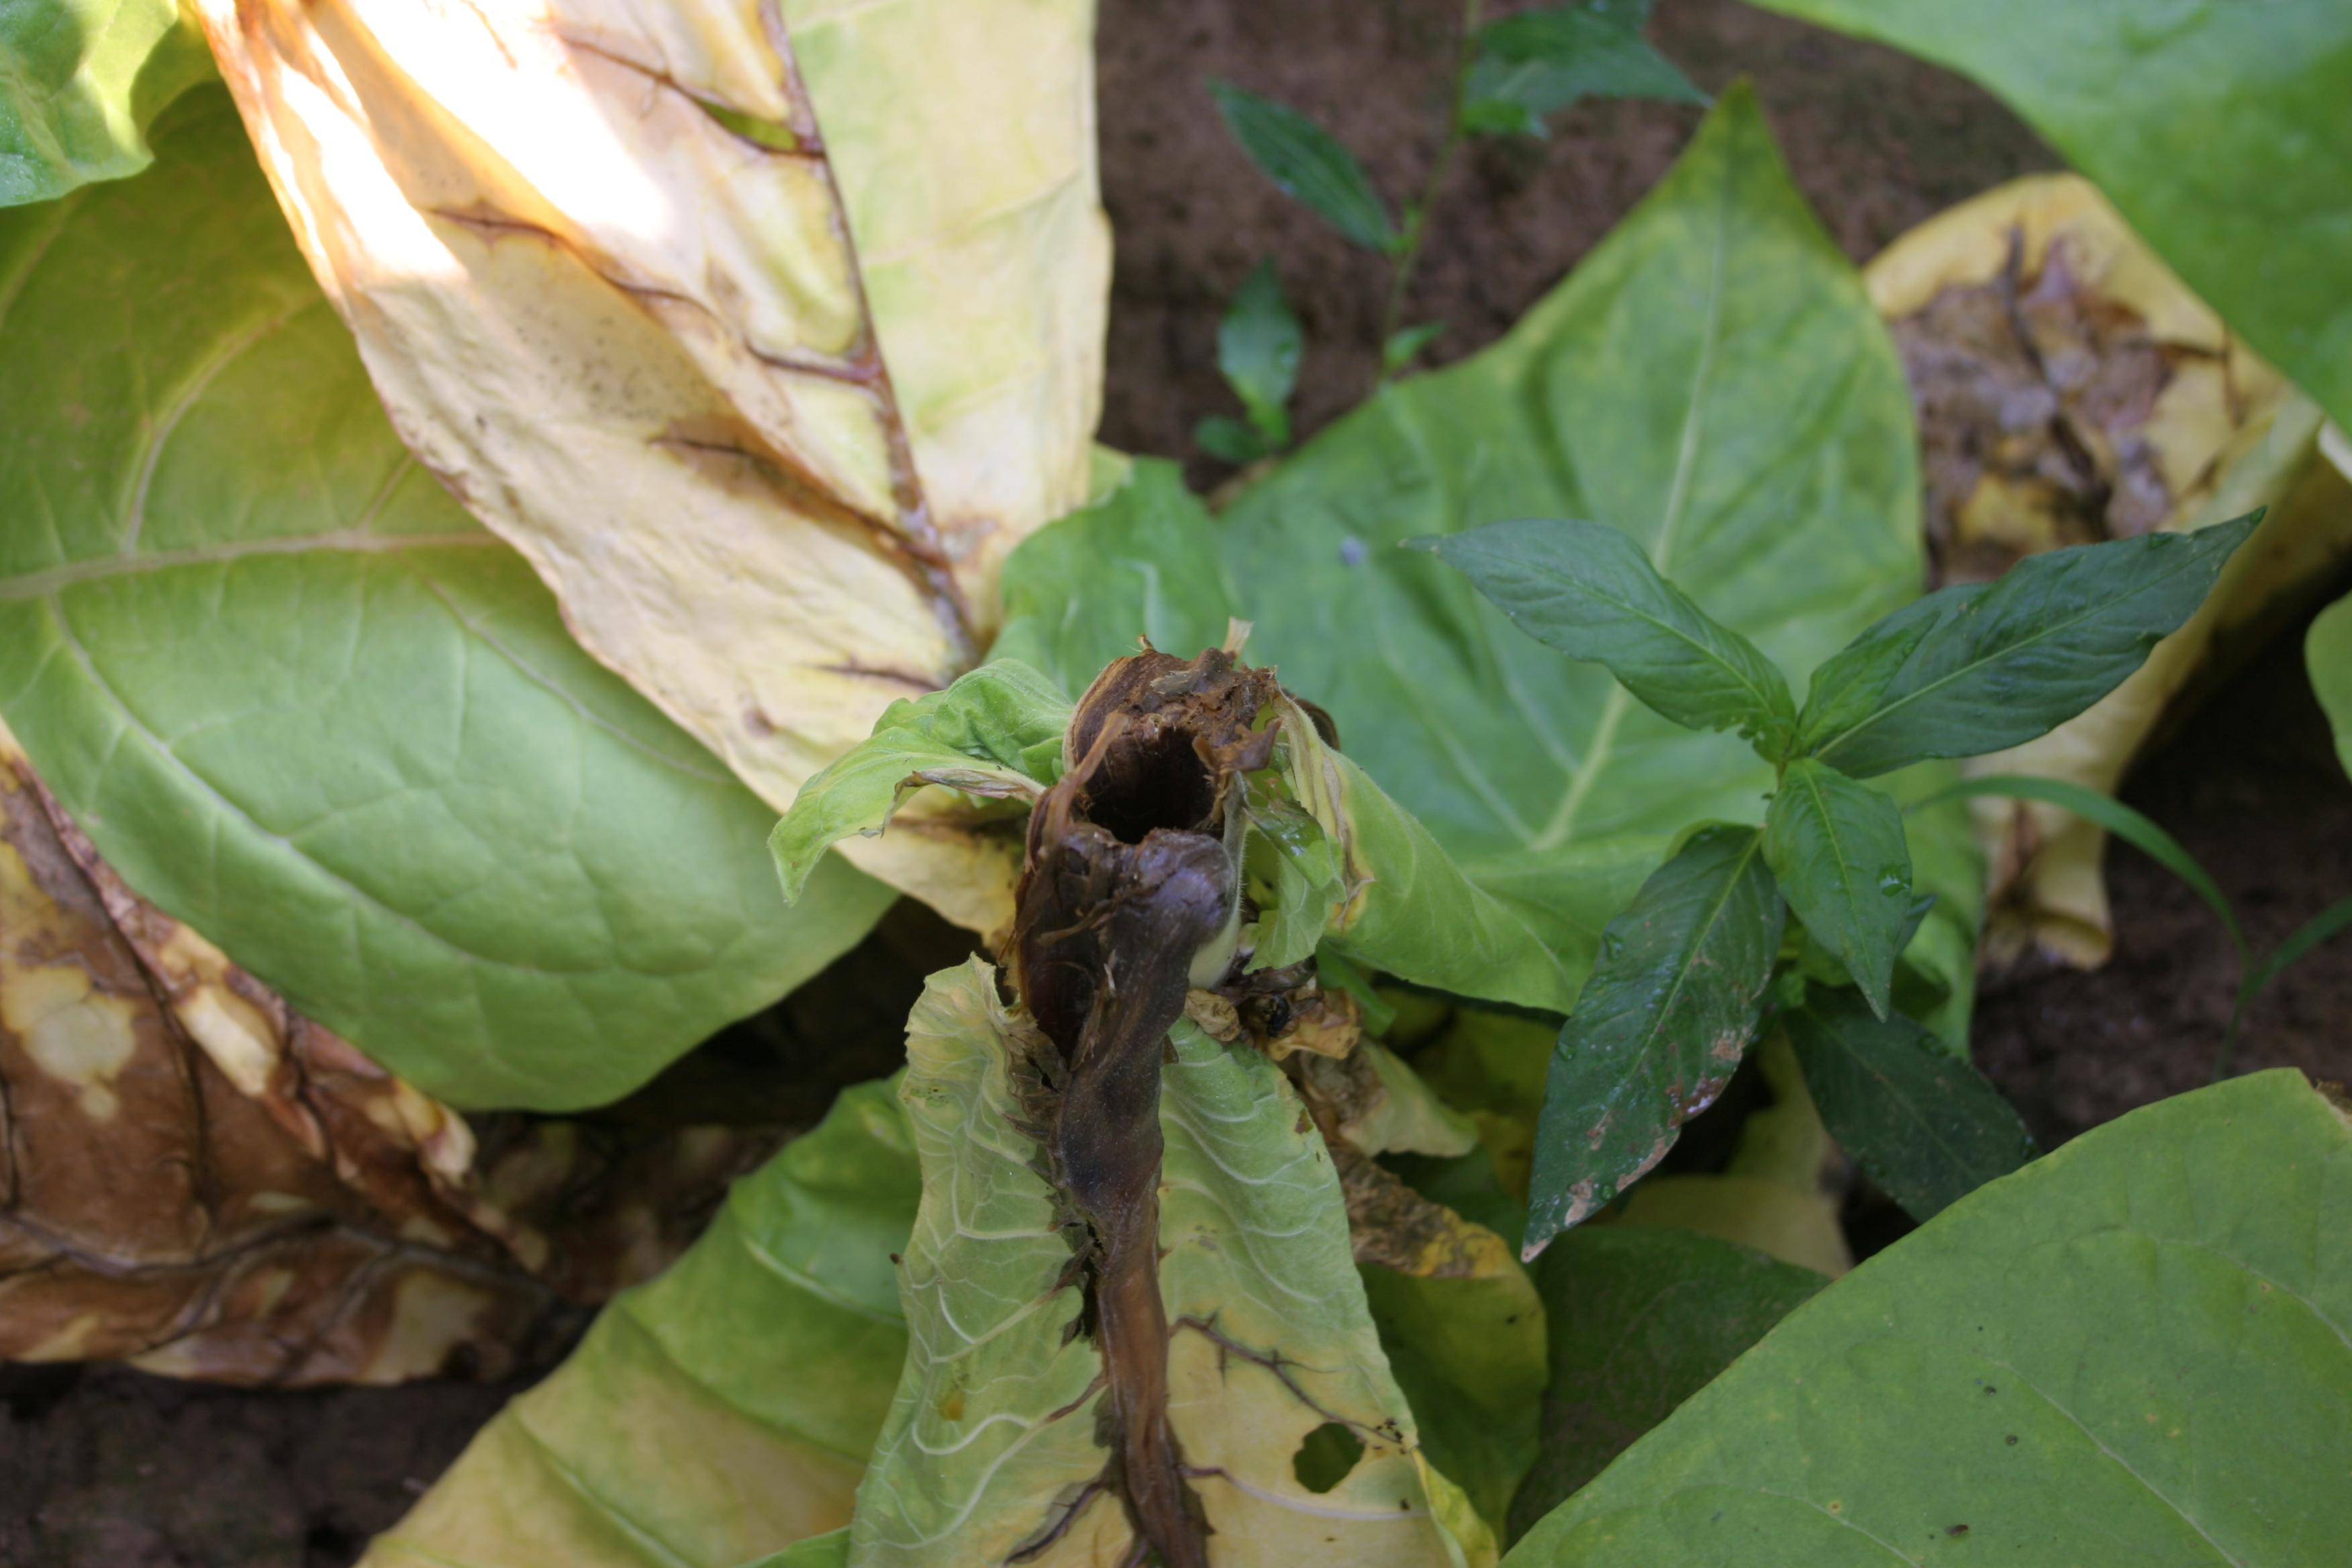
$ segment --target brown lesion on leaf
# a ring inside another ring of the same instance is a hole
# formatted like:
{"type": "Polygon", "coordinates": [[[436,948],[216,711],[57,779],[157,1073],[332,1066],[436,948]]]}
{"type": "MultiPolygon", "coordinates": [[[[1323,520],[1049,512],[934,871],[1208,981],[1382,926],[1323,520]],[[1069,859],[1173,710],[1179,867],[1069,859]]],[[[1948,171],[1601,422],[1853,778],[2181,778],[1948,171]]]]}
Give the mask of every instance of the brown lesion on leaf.
{"type": "Polygon", "coordinates": [[[494,1376],[545,1352],[584,1303],[664,1266],[701,1226],[727,1183],[775,1147],[776,1128],[651,1133],[503,1116],[472,1125],[381,1068],[126,887],[0,731],[0,1122],[7,1184],[0,1194],[0,1360],[124,1359],[172,1374],[251,1384],[385,1382],[440,1373],[494,1376]]]}

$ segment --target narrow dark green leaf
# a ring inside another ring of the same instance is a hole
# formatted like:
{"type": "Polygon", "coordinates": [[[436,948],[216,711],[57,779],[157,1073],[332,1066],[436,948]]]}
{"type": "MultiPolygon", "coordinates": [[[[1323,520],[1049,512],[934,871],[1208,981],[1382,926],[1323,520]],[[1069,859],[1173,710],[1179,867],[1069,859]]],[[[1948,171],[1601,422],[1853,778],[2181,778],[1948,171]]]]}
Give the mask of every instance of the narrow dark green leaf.
{"type": "Polygon", "coordinates": [[[1536,1265],[1533,1275],[1547,1314],[1551,1381],[1541,1405],[1539,1454],[1510,1508],[1511,1534],[1522,1534],[1720,1373],[1783,1318],[1829,1282],[1824,1276],[1715,1237],[1657,1226],[1583,1227],[1563,1237],[1536,1265]]]}
{"type": "Polygon", "coordinates": [[[1607,925],[1597,964],[1555,1047],[1537,1133],[1525,1253],[1531,1258],[1554,1236],[1588,1216],[1655,1164],[1676,1140],[1682,1122],[1712,1102],[1750,1044],[1780,943],[1784,910],[1753,828],[1712,827],[1702,830],[1644,882],[1629,910],[1607,925]]]}
{"type": "Polygon", "coordinates": [[[2156,644],[2184,623],[2203,602],[2223,566],[2261,520],[2261,512],[2182,534],[2162,533],[2027,556],[1994,584],[1943,590],[1874,627],[1820,670],[1798,745],[1851,775],[1866,777],[1927,758],[1979,755],[2031,741],[2088,708],[2139,668],[2156,644]],[[1925,624],[1906,657],[1889,671],[1887,640],[1925,624]],[[1868,702],[1862,700],[1881,670],[1886,677],[1868,702]]]}
{"type": "Polygon", "coordinates": [[[1291,433],[1286,405],[1297,383],[1304,340],[1302,327],[1285,296],[1274,262],[1262,259],[1235,293],[1221,323],[1218,339],[1220,373],[1243,402],[1250,424],[1271,451],[1287,446],[1291,433]]]}
{"type": "Polygon", "coordinates": [[[1768,755],[1778,755],[1795,730],[1795,704],[1781,672],[1745,637],[1714,620],[1663,576],[1639,544],[1616,529],[1591,521],[1528,520],[1500,522],[1422,542],[1465,574],[1520,629],[1570,658],[1602,664],[1637,698],[1664,717],[1693,730],[1737,730],[1768,755]]]}
{"type": "Polygon", "coordinates": [[[1370,250],[1387,251],[1397,242],[1398,234],[1386,205],[1356,157],[1315,121],[1289,106],[1253,94],[1226,81],[1212,81],[1209,89],[1228,128],[1258,168],[1282,191],[1315,211],[1349,240],[1370,250]]]}
{"type": "Polygon", "coordinates": [[[1790,764],[1768,810],[1762,850],[1790,907],[1810,933],[1839,959],[1880,1016],[1888,1013],[1895,961],[1918,921],[1914,910],[1912,868],[1900,810],[1890,797],[1811,759],[1790,764]]]}
{"type": "Polygon", "coordinates": [[[1704,105],[1708,98],[1641,36],[1650,10],[1649,0],[1590,0],[1585,4],[1520,13],[1482,28],[1464,98],[1463,129],[1475,132],[1544,136],[1546,117],[1588,98],[1650,99],[1704,105]]]}
{"type": "Polygon", "coordinates": [[[2242,963],[2250,953],[2241,924],[2229,900],[2207,870],[2170,834],[2142,813],[2108,795],[2068,781],[2023,775],[1987,775],[1955,784],[1921,804],[1922,808],[1948,799],[1989,796],[2030,800],[2057,806],[2086,818],[2137,848],[2175,875],[2202,900],[2222,922],[2242,963]]]}
{"type": "Polygon", "coordinates": [[[1382,368],[1385,373],[1393,374],[1410,365],[1444,329],[1444,321],[1431,321],[1405,327],[1392,333],[1382,347],[1382,368]]]}
{"type": "Polygon", "coordinates": [[[1273,454],[1276,449],[1256,427],[1244,421],[1221,416],[1203,418],[1194,428],[1194,443],[1211,457],[1236,467],[1244,466],[1273,454]]]}
{"type": "Polygon", "coordinates": [[[2246,973],[2236,994],[2213,1075],[2217,1080],[2229,1073],[2244,1013],[2280,974],[2321,944],[2352,926],[2352,898],[2347,898],[2326,908],[2290,935],[2267,959],[2246,973]]]}
{"type": "Polygon", "coordinates": [[[1874,1018],[1852,991],[1815,991],[1808,1006],[1788,1016],[1787,1026],[1810,1090],[1829,1132],[1874,1181],[1922,1223],[1984,1184],[2015,1171],[2034,1155],[2032,1141],[2017,1111],[1982,1075],[1917,1024],[1899,1015],[1874,1018]]]}

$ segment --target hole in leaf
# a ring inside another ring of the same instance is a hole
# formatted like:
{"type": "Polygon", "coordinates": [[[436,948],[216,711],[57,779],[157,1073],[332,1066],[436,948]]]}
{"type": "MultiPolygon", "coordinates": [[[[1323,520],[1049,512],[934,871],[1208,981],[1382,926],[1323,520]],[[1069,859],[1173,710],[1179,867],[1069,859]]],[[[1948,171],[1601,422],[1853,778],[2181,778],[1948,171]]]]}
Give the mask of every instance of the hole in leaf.
{"type": "Polygon", "coordinates": [[[1328,1421],[1307,1435],[1294,1456],[1293,1468],[1298,1481],[1310,1491],[1320,1495],[1333,1490],[1352,1471],[1365,1450],[1362,1443],[1345,1425],[1328,1421]]]}

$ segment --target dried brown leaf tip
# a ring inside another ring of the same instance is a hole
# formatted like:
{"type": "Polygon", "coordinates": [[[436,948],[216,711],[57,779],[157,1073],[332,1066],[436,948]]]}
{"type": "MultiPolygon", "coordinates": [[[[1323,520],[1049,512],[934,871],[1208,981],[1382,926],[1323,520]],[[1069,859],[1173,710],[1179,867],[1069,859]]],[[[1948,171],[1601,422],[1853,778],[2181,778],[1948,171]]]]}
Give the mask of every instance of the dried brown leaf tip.
{"type": "Polygon", "coordinates": [[[127,1359],[155,1372],[236,1383],[389,1382],[449,1372],[503,1373],[572,1300],[593,1300],[669,1261],[729,1179],[774,1143],[772,1131],[627,1136],[523,1119],[499,1119],[483,1152],[469,1123],[299,1013],[196,933],[138,898],[96,854],[0,729],[0,1359],[127,1359]]]}

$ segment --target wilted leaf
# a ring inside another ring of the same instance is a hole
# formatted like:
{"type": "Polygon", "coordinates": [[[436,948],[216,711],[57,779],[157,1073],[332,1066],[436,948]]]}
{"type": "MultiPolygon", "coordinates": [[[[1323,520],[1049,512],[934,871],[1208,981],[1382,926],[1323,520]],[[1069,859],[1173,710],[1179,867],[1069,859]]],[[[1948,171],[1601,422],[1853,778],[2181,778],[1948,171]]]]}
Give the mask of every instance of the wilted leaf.
{"type": "Polygon", "coordinates": [[[608,1137],[563,1124],[500,1125],[479,1153],[469,1124],[299,1014],[196,933],[135,896],[73,826],[0,728],[0,1357],[25,1361],[125,1359],[153,1372],[219,1381],[290,1385],[509,1371],[562,1300],[593,1300],[669,1261],[730,1177],[773,1142],[772,1133],[706,1129],[674,1137],[608,1137]]]}
{"type": "Polygon", "coordinates": [[[915,1212],[919,1182],[907,1123],[886,1084],[847,1090],[824,1122],[737,1185],[709,1232],[668,1273],[614,1300],[564,1365],[497,1416],[403,1521],[377,1541],[365,1561],[373,1568],[674,1568],[679,1563],[733,1564],[845,1524],[861,1470],[887,1409],[907,1341],[891,1254],[903,1246],[915,1212]]]}
{"type": "Polygon", "coordinates": [[[1711,1103],[1737,1068],[1754,1035],[1780,944],[1783,909],[1757,833],[1746,828],[1706,828],[1647,879],[1629,908],[1608,926],[1596,966],[1558,1039],[1536,1134],[1525,1257],[1531,1258],[1559,1231],[1578,1224],[1652,1168],[1675,1142],[1683,1121],[1711,1103]]]}
{"type": "Polygon", "coordinates": [[[1147,631],[1171,648],[1215,641],[1228,615],[1255,623],[1250,650],[1334,717],[1349,755],[1483,888],[1513,906],[1580,980],[1606,925],[1693,820],[1758,820],[1774,770],[1729,736],[1691,734],[1648,711],[1600,668],[1570,665],[1518,633],[1456,573],[1399,542],[1512,518],[1587,518],[1613,526],[1643,545],[1653,566],[1798,679],[1918,584],[1917,470],[1901,371],[1853,273],[1808,214],[1773,149],[1751,94],[1727,93],[1668,179],[1502,342],[1468,361],[1392,386],[1286,458],[1214,521],[1148,467],[1094,508],[1040,534],[1008,565],[1006,647],[1070,685],[1147,631]],[[1064,620],[1065,591],[1092,568],[1082,623],[1064,620]]]}
{"type": "Polygon", "coordinates": [[[2158,1563],[2324,1563],[2352,1527],[2352,1496],[2340,1483],[2352,1460],[2352,1248],[2344,1245],[2352,1200],[2352,1122],[2294,1072],[2277,1071],[2240,1079],[2126,1115],[1968,1198],[1817,1296],[1523,1539],[1509,1556],[1514,1567],[1779,1561],[1828,1566],[1965,1557],[2129,1568],[2158,1563]]]}
{"type": "Polygon", "coordinates": [[[1895,961],[1916,926],[1911,864],[1901,812],[1891,797],[1809,758],[1791,763],[1769,806],[1761,840],[1763,853],[1784,898],[1810,934],[1836,955],[1877,1015],[1884,1017],[1889,1008],[1895,961]]]}
{"type": "Polygon", "coordinates": [[[2347,771],[2352,771],[2352,597],[2337,602],[2314,621],[2306,638],[2306,658],[2313,688],[2334,729],[2337,752],[2347,771]]]}
{"type": "Polygon", "coordinates": [[[159,136],[165,165],[153,177],[89,188],[67,205],[0,214],[0,271],[16,279],[0,319],[0,707],[66,805],[126,880],[388,1068],[460,1105],[566,1109],[614,1100],[730,1020],[770,1004],[856,942],[888,902],[888,891],[835,862],[820,868],[799,910],[783,908],[760,847],[773,816],[710,757],[571,641],[556,606],[520,558],[468,519],[400,447],[348,342],[286,237],[226,103],[209,90],[183,100],[159,136]]]}
{"type": "Polygon", "coordinates": [[[1560,520],[1506,521],[1428,542],[1446,563],[1463,571],[1518,628],[1570,658],[1601,664],[1649,708],[1686,729],[1736,731],[1769,757],[1783,755],[1795,729],[1796,708],[1784,677],[1748,639],[1717,622],[1659,573],[1647,553],[1622,531],[1596,523],[1560,520]]]}
{"type": "Polygon", "coordinates": [[[1829,1131],[1875,1183],[1922,1222],[1987,1183],[2015,1171],[2034,1154],[2032,1141],[2015,1110],[1969,1062],[1906,1017],[1874,1017],[1849,992],[1817,993],[1807,1007],[1788,1015],[1787,1028],[1809,1089],[1829,1131]]]}
{"type": "Polygon", "coordinates": [[[1707,97],[1641,36],[1651,8],[1650,0],[1587,0],[1576,4],[1515,14],[1481,28],[1465,89],[1463,119],[1466,128],[1479,132],[1544,136],[1548,116],[1591,97],[1647,99],[1705,104],[1707,97]]]}
{"type": "MultiPolygon", "coordinates": [[[[937,977],[910,1029],[910,1069],[903,1091],[924,1162],[924,1195],[902,1272],[911,1337],[905,1377],[860,1495],[849,1561],[858,1564],[996,1562],[1031,1547],[1030,1563],[1114,1565],[1126,1561],[1135,1538],[1108,1482],[1098,1412],[1106,1374],[1095,1338],[1066,1333],[1084,1307],[1066,1211],[1025,1097],[1045,1042],[998,1001],[992,970],[977,963],[937,977]]],[[[1273,1064],[1247,1047],[1223,1047],[1180,1023],[1161,1089],[1160,1288],[1170,1331],[1168,1416],[1223,1564],[1286,1564],[1337,1556],[1351,1563],[1447,1563],[1449,1543],[1432,1514],[1409,1412],[1387,1370],[1351,1260],[1340,1193],[1318,1136],[1273,1064]],[[1354,1467],[1332,1487],[1312,1490],[1293,1468],[1302,1443],[1333,1422],[1362,1447],[1354,1467]]]]}
{"type": "MultiPolygon", "coordinates": [[[[856,836],[880,836],[906,796],[929,785],[970,797],[1033,802],[1060,772],[1062,738],[1072,710],[1066,696],[1035,670],[1017,662],[998,659],[961,678],[943,691],[894,703],[877,722],[875,733],[809,781],[772,836],[771,844],[788,899],[797,900],[831,846],[856,836]]],[[[996,846],[997,874],[1008,889],[1018,869],[1017,847],[1008,834],[996,846]]]]}
{"type": "MultiPolygon", "coordinates": [[[[1869,265],[1864,277],[1897,337],[1921,415],[1933,582],[1991,578],[2024,553],[2066,544],[2199,527],[2268,504],[2263,527],[2231,560],[2203,607],[2115,691],[2047,737],[1970,765],[1970,772],[2036,774],[2112,792],[2177,691],[2220,675],[2212,653],[2254,646],[2265,623],[2289,615],[2352,549],[2352,494],[2311,458],[2318,411],[2173,277],[2087,182],[2071,174],[2019,179],[1959,205],[1904,235],[1869,265]]],[[[2077,963],[2098,963],[2110,945],[2099,826],[2054,805],[1985,802],[1977,811],[1993,856],[1994,890],[1989,943],[1998,956],[2035,942],[2077,963]]]]}
{"type": "Polygon", "coordinates": [[[2255,6],[2217,0],[2116,4],[2111,0],[1998,0],[1959,7],[1940,0],[1765,0],[1767,7],[1878,39],[1972,76],[2001,97],[2097,184],[2176,271],[2265,356],[2315,396],[2340,423],[2352,422],[2352,311],[2340,283],[2352,261],[2352,204],[2326,171],[2352,161],[2352,125],[2341,110],[2352,89],[2352,14],[2336,0],[2277,0],[2255,6]]]}
{"type": "MultiPolygon", "coordinates": [[[[203,2],[197,6],[278,196],[411,448],[551,584],[577,636],[781,809],[805,779],[866,734],[888,700],[945,685],[971,664],[992,626],[996,566],[1022,533],[1084,500],[1100,388],[1108,237],[1097,205],[1088,0],[935,0],[884,6],[816,0],[758,8],[700,2],[644,13],[566,0],[442,9],[392,0],[203,2]]],[[[994,862],[965,866],[939,838],[866,844],[852,853],[977,930],[1003,922],[994,862]]]]}
{"type": "Polygon", "coordinates": [[[1550,1383],[1542,1401],[1540,1457],[1510,1506],[1512,1533],[1522,1534],[1599,1473],[1636,1439],[1664,1420],[1828,1281],[1822,1275],[1710,1237],[1650,1226],[1582,1227],[1559,1238],[1534,1268],[1549,1325],[1550,1383]]]}
{"type": "Polygon", "coordinates": [[[1225,81],[1212,81],[1210,90],[1225,125],[1251,159],[1276,187],[1316,212],[1349,240],[1370,250],[1385,251],[1400,239],[1386,205],[1355,155],[1312,118],[1289,106],[1247,91],[1225,81]]]}
{"type": "Polygon", "coordinates": [[[145,134],[158,113],[184,91],[212,73],[201,36],[185,22],[176,0],[22,0],[0,11],[0,207],[51,200],[88,183],[134,174],[152,162],[145,134]]]}

